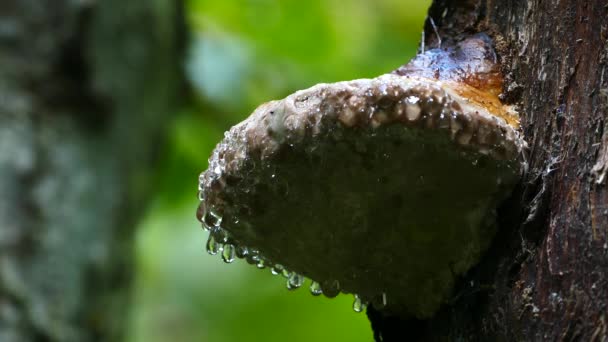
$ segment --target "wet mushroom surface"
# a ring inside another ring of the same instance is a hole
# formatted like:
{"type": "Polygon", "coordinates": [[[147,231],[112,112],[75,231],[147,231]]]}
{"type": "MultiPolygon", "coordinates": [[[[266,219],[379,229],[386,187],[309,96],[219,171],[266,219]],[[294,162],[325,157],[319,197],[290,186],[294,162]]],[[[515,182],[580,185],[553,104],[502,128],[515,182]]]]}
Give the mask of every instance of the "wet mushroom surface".
{"type": "Polygon", "coordinates": [[[268,267],[287,278],[287,288],[299,288],[307,277],[311,280],[310,289],[313,294],[334,297],[341,292],[355,294],[354,310],[361,311],[368,302],[377,309],[403,316],[430,317],[450,295],[455,279],[476,264],[494,236],[496,207],[509,193],[521,175],[523,142],[508,108],[498,116],[494,107],[483,105],[484,100],[472,100],[462,96],[462,88],[455,88],[453,83],[417,75],[388,74],[377,78],[318,85],[261,106],[247,119],[227,132],[210,159],[208,169],[199,178],[200,204],[197,215],[210,232],[207,248],[211,254],[221,254],[226,263],[240,257],[261,268],[268,267]]]}

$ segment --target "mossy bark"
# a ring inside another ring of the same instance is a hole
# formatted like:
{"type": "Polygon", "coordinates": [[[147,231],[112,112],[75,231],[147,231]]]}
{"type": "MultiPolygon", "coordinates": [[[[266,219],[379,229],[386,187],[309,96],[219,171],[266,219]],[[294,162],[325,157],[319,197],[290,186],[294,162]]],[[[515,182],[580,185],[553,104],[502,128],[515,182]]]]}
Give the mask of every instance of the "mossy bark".
{"type": "Polygon", "coordinates": [[[61,341],[120,340],[127,320],[129,287],[132,276],[132,239],[133,227],[151,189],[150,176],[163,128],[175,108],[182,83],[181,61],[184,39],[182,3],[168,0],[45,1],[29,0],[3,0],[0,6],[0,217],[0,341],[61,341]]]}
{"type": "Polygon", "coordinates": [[[506,79],[503,98],[519,108],[523,133],[529,145],[528,156],[529,168],[516,192],[501,209],[499,235],[480,265],[461,279],[457,294],[434,319],[407,322],[372,311],[368,312],[378,341],[424,340],[428,341],[459,340],[547,341],[560,340],[604,341],[608,339],[608,318],[606,314],[608,303],[608,194],[606,187],[606,173],[608,169],[608,134],[605,127],[608,110],[608,6],[604,0],[579,1],[573,0],[540,1],[454,0],[436,0],[431,7],[425,28],[425,49],[448,44],[470,34],[483,31],[493,38],[506,79]]]}

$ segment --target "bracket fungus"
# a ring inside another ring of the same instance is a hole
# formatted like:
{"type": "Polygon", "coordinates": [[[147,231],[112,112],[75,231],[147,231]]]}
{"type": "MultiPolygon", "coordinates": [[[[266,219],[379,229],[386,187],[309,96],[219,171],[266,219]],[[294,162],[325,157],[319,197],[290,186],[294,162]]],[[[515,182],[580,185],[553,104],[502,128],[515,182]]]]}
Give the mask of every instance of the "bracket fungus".
{"type": "Polygon", "coordinates": [[[426,51],[397,71],[376,78],[317,85],[258,107],[251,116],[228,131],[211,156],[208,169],[200,175],[198,218],[209,232],[208,253],[221,255],[225,262],[232,262],[237,257],[286,277],[288,289],[298,288],[309,277],[311,294],[333,297],[341,292],[355,294],[354,310],[361,311],[369,304],[382,311],[397,315],[424,318],[432,316],[449,297],[456,278],[476,264],[494,236],[496,207],[506,198],[519,179],[524,165],[521,156],[525,143],[518,132],[518,113],[499,101],[503,81],[488,37],[477,34],[451,47],[426,51]]]}

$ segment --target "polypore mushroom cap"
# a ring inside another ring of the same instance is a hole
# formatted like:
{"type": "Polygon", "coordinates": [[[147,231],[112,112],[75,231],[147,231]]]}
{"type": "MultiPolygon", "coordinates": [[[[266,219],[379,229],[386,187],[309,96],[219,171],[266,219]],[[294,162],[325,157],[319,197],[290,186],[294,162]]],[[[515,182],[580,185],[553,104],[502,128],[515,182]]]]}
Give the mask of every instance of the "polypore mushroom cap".
{"type": "Polygon", "coordinates": [[[229,256],[238,245],[242,256],[249,254],[250,261],[293,271],[291,284],[299,286],[303,276],[310,278],[330,297],[341,291],[357,294],[363,302],[372,302],[377,308],[401,315],[414,315],[421,318],[431,316],[449,295],[455,279],[476,263],[494,235],[495,208],[508,194],[521,173],[520,155],[524,143],[508,120],[461,96],[449,84],[424,78],[384,75],[378,78],[319,85],[261,106],[246,120],[232,128],[215,150],[209,162],[209,169],[200,176],[201,204],[198,213],[211,231],[211,242],[224,244],[229,256]]]}

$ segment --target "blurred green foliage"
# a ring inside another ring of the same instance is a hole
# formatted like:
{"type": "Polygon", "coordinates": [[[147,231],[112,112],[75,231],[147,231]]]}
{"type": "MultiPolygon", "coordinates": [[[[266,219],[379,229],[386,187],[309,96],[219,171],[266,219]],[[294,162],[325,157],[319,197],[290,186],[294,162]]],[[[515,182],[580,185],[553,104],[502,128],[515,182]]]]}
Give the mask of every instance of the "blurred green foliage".
{"type": "Polygon", "coordinates": [[[372,335],[366,315],[352,312],[352,297],[344,294],[334,299],[310,296],[306,287],[292,293],[286,290],[284,279],[272,276],[268,270],[259,270],[240,261],[228,266],[204,252],[206,234],[195,219],[197,177],[206,167],[206,161],[213,148],[230,126],[245,118],[258,104],[319,83],[376,76],[394,69],[408,61],[415,53],[427,7],[431,1],[397,0],[190,0],[188,4],[189,20],[194,33],[187,65],[188,74],[197,94],[197,103],[179,113],[169,129],[169,143],[158,171],[155,198],[139,228],[136,241],[137,272],[128,339],[133,342],[190,341],[230,342],[235,341],[372,341],[372,335]]]}

